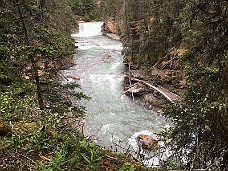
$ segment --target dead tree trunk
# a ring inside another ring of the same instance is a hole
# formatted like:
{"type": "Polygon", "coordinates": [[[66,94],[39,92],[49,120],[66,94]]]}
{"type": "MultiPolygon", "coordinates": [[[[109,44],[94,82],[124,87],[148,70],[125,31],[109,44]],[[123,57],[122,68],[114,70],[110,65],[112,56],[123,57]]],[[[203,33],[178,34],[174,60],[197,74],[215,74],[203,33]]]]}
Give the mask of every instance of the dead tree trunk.
{"type": "Polygon", "coordinates": [[[140,82],[155,90],[161,94],[169,101],[172,103],[174,103],[173,99],[170,97],[164,92],[158,88],[142,80],[136,79],[137,78],[132,78],[132,81],[135,81],[140,82]]]}

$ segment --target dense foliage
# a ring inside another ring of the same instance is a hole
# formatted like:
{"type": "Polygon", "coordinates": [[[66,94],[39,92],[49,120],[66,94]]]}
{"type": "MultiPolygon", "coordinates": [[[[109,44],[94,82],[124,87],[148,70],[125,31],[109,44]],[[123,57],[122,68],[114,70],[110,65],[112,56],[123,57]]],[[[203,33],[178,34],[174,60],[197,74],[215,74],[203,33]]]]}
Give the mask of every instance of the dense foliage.
{"type": "Polygon", "coordinates": [[[115,6],[113,4],[116,4],[111,0],[105,3],[103,9],[107,9],[105,14],[105,10],[103,10],[105,16],[114,16],[118,23],[118,29],[126,48],[125,53],[125,60],[130,62],[134,65],[140,67],[146,67],[147,70],[161,58],[172,48],[179,47],[181,41],[180,20],[180,14],[185,2],[183,1],[157,1],[145,0],[123,1],[119,0],[115,6]],[[120,12],[111,13],[110,11],[114,11],[120,9],[120,12]],[[112,3],[111,7],[108,5],[112,3]],[[112,7],[115,10],[111,10],[112,7]]]}
{"type": "Polygon", "coordinates": [[[167,145],[172,149],[173,155],[168,159],[167,168],[193,169],[222,169],[227,170],[228,138],[227,136],[228,126],[227,108],[228,104],[228,83],[227,79],[228,69],[227,49],[228,35],[227,29],[228,17],[228,2],[224,0],[200,0],[188,1],[184,0],[180,1],[170,0],[133,0],[119,1],[107,0],[103,4],[108,10],[103,10],[105,17],[111,16],[115,18],[119,32],[123,40],[125,47],[125,61],[137,68],[141,68],[148,73],[163,57],[167,56],[175,49],[185,49],[185,54],[178,60],[184,70],[187,81],[184,101],[178,104],[171,105],[164,110],[164,115],[172,121],[172,126],[163,136],[169,140],[167,145]],[[113,13],[108,9],[114,8],[113,13]]]}
{"type": "Polygon", "coordinates": [[[101,19],[101,16],[99,11],[97,5],[94,0],[70,0],[70,4],[72,8],[74,13],[78,18],[78,19],[86,21],[99,20],[101,19]]]}
{"type": "MultiPolygon", "coordinates": [[[[45,109],[50,100],[48,98],[50,95],[51,90],[50,86],[56,85],[53,79],[57,71],[57,69],[53,71],[55,65],[55,61],[59,61],[68,55],[73,54],[73,42],[69,35],[69,29],[72,26],[76,24],[73,22],[73,18],[66,17],[64,12],[61,16],[58,16],[59,20],[54,20],[60,11],[60,7],[65,7],[65,11],[70,9],[65,2],[51,2],[55,4],[55,8],[50,9],[53,4],[43,3],[45,4],[39,4],[35,1],[24,2],[16,1],[2,1],[1,16],[1,85],[2,96],[7,95],[15,96],[15,99],[22,100],[26,99],[25,97],[37,94],[37,98],[40,109],[45,109]],[[60,21],[69,23],[69,28],[63,25],[60,26],[60,21]],[[37,91],[33,91],[35,85],[37,91]]],[[[1,113],[2,117],[6,117],[6,113],[1,113]]]]}
{"type": "MultiPolygon", "coordinates": [[[[64,158],[70,151],[66,149],[69,144],[66,140],[75,141],[75,145],[79,146],[79,140],[83,138],[76,139],[73,137],[81,135],[74,130],[71,125],[75,124],[73,119],[84,114],[85,109],[79,102],[81,98],[90,99],[82,93],[71,91],[76,87],[80,88],[79,84],[72,84],[62,85],[58,83],[57,78],[61,66],[65,59],[74,53],[74,43],[70,36],[71,29],[77,26],[72,9],[67,0],[61,1],[57,0],[51,1],[39,0],[41,1],[13,0],[1,0],[0,19],[0,119],[0,170],[23,170],[40,169],[39,161],[43,160],[38,156],[50,153],[54,153],[53,158],[48,161],[53,162],[58,159],[51,167],[55,164],[58,169],[66,162],[64,158]],[[61,147],[58,143],[62,143],[61,147]]],[[[50,163],[46,162],[42,166],[50,165],[50,163]]]]}
{"type": "Polygon", "coordinates": [[[174,125],[167,137],[174,139],[170,145],[175,149],[175,155],[179,155],[179,153],[187,157],[188,164],[188,168],[193,169],[198,168],[211,169],[222,169],[227,170],[227,166],[228,138],[226,133],[228,129],[227,125],[228,123],[227,113],[228,97],[227,66],[228,68],[227,49],[228,33],[226,27],[228,22],[227,17],[227,1],[196,1],[193,3],[189,3],[186,5],[182,28],[183,40],[183,44],[181,45],[188,49],[188,52],[184,55],[183,60],[185,67],[186,75],[188,78],[187,93],[186,91],[185,101],[181,104],[170,107],[166,111],[166,115],[174,120],[174,125]]]}

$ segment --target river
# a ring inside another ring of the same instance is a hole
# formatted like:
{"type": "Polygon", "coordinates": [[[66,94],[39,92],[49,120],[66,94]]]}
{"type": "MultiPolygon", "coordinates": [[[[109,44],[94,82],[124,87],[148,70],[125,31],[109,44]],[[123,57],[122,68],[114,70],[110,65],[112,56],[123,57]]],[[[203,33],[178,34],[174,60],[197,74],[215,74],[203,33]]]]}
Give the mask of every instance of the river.
{"type": "Polygon", "coordinates": [[[84,128],[84,134],[93,138],[96,143],[105,147],[114,149],[112,150],[122,151],[121,147],[125,148],[128,143],[130,137],[131,137],[136,133],[146,132],[144,131],[156,132],[160,131],[167,124],[157,110],[148,110],[134,103],[131,97],[129,97],[123,94],[123,85],[124,73],[127,69],[123,62],[123,57],[121,54],[122,46],[121,42],[102,36],[101,31],[102,22],[93,22],[91,23],[80,23],[79,28],[79,33],[72,35],[78,47],[75,51],[74,60],[75,65],[69,69],[64,71],[65,76],[68,74],[81,78],[76,82],[80,84],[84,93],[92,98],[92,100],[83,102],[87,109],[86,116],[86,120],[84,128]],[[121,146],[114,146],[118,143],[121,146]]]}

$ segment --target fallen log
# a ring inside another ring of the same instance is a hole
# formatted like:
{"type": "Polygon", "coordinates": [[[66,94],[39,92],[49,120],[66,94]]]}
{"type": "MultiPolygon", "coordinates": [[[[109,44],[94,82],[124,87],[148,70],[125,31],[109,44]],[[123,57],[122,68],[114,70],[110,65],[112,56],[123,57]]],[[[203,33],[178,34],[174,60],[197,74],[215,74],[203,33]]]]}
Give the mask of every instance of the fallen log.
{"type": "Polygon", "coordinates": [[[146,85],[151,88],[155,90],[165,97],[166,99],[172,103],[174,103],[173,99],[170,97],[164,92],[158,88],[142,80],[137,79],[135,78],[131,78],[132,81],[136,81],[144,84],[145,85],[146,85]]]}

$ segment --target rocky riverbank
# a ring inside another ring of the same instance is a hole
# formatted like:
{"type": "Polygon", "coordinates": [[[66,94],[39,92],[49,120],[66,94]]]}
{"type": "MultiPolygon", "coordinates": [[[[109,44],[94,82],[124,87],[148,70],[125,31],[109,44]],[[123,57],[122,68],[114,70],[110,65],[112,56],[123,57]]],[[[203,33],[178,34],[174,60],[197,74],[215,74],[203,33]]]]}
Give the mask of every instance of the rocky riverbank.
{"type": "MultiPolygon", "coordinates": [[[[182,100],[184,90],[186,81],[182,68],[181,64],[178,59],[182,56],[185,51],[184,49],[172,49],[169,54],[164,57],[153,66],[145,71],[146,70],[133,65],[129,66],[128,61],[125,61],[125,64],[128,65],[129,69],[126,74],[124,85],[124,93],[132,97],[132,98],[136,103],[149,109],[160,108],[164,107],[167,103],[172,102],[177,102],[182,100]],[[154,86],[156,88],[150,88],[154,86]],[[141,80],[139,81],[135,80],[141,80]]],[[[117,40],[123,41],[118,34],[117,29],[117,23],[113,17],[109,17],[104,20],[103,34],[108,37],[117,40]]]]}

